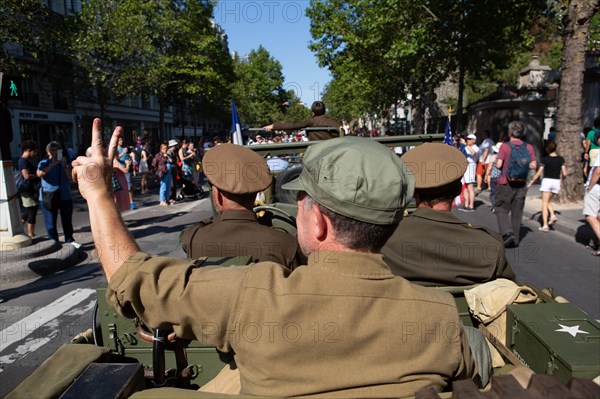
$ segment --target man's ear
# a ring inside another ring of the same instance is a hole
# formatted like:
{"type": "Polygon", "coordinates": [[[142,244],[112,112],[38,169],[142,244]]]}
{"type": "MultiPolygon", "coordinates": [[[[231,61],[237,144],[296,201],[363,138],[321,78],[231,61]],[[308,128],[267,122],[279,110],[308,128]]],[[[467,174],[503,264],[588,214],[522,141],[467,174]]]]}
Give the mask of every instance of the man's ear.
{"type": "Polygon", "coordinates": [[[211,188],[211,192],[214,204],[219,213],[222,213],[224,206],[224,198],[222,194],[216,186],[212,186],[211,188]]]}
{"type": "Polygon", "coordinates": [[[328,231],[331,227],[331,223],[327,217],[327,216],[322,213],[319,207],[315,204],[313,204],[312,214],[313,214],[315,230],[314,229],[315,238],[320,241],[324,241],[328,234],[328,231]]]}

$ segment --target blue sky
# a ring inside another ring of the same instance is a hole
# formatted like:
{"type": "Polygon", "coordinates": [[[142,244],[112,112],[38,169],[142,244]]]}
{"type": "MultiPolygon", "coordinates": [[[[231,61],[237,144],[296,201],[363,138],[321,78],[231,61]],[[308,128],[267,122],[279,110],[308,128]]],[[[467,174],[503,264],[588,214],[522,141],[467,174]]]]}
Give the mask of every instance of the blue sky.
{"type": "Polygon", "coordinates": [[[219,0],[214,14],[215,22],[221,26],[227,34],[230,51],[237,51],[241,56],[246,54],[262,45],[276,59],[282,64],[285,79],[284,88],[288,90],[293,89],[302,100],[309,108],[313,101],[320,100],[323,89],[331,78],[328,70],[319,68],[315,55],[308,49],[308,44],[311,38],[309,30],[310,26],[309,20],[305,15],[305,10],[309,5],[309,0],[256,0],[219,0]]]}

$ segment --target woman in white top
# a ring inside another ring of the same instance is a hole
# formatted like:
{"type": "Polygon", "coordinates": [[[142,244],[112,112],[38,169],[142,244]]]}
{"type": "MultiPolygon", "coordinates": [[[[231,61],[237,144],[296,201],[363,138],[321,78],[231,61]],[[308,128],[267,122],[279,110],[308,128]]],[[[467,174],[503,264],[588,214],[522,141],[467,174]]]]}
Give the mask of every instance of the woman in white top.
{"type": "Polygon", "coordinates": [[[474,202],[475,194],[474,185],[476,182],[476,177],[477,161],[479,149],[475,143],[477,137],[473,134],[469,134],[466,139],[466,146],[463,147],[463,152],[467,158],[468,166],[464,176],[464,181],[466,185],[466,189],[464,191],[465,202],[464,207],[459,209],[465,211],[474,211],[474,202]]]}

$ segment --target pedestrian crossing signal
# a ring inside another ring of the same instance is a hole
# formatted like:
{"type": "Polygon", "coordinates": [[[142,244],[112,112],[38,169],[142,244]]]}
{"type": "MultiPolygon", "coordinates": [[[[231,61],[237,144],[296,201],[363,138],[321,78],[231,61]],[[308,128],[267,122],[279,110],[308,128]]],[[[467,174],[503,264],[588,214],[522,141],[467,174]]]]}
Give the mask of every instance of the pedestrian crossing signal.
{"type": "Polygon", "coordinates": [[[17,86],[14,82],[14,80],[10,80],[10,97],[18,97],[18,91],[17,86]]]}
{"type": "Polygon", "coordinates": [[[10,76],[4,75],[2,81],[0,97],[6,100],[11,99],[17,99],[21,98],[21,90],[22,78],[15,76],[10,76]]]}

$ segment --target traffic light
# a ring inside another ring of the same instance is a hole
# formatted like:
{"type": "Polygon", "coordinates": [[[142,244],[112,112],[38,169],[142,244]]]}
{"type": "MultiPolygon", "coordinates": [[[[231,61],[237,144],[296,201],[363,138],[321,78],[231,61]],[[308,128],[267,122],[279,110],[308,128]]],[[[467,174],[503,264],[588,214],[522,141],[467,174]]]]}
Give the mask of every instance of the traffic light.
{"type": "Polygon", "coordinates": [[[22,78],[17,76],[5,75],[2,78],[2,85],[0,96],[3,100],[18,99],[22,97],[22,78]]]}

